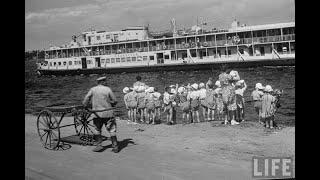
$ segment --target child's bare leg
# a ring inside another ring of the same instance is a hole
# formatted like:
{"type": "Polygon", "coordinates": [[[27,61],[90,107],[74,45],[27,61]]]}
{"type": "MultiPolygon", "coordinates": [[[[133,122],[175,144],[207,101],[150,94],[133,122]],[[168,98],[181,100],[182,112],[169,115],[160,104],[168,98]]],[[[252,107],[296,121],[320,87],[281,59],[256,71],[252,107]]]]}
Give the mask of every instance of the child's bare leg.
{"type": "Polygon", "coordinates": [[[210,108],[207,108],[207,117],[208,115],[207,120],[209,121],[213,119],[211,117],[210,114],[211,116],[210,111],[211,111],[210,108]]]}
{"type": "Polygon", "coordinates": [[[154,110],[152,113],[152,124],[155,124],[156,112],[154,110]]]}
{"type": "Polygon", "coordinates": [[[202,106],[201,110],[202,108],[202,113],[204,121],[206,121],[206,111],[205,107],[202,106]]]}
{"type": "Polygon", "coordinates": [[[192,122],[195,123],[195,111],[192,111],[192,122]]]}
{"type": "Polygon", "coordinates": [[[174,109],[170,108],[169,115],[169,122],[172,122],[173,114],[173,110],[174,109]]]}
{"type": "Polygon", "coordinates": [[[137,122],[137,109],[135,108],[134,107],[133,112],[134,122],[137,122]]]}
{"type": "Polygon", "coordinates": [[[215,113],[214,109],[211,109],[211,120],[214,120],[215,119],[215,115],[214,117],[215,113]]]}
{"type": "Polygon", "coordinates": [[[199,111],[196,111],[197,119],[198,123],[200,123],[199,111]]]}
{"type": "Polygon", "coordinates": [[[187,123],[189,123],[189,112],[186,113],[187,123]]]}
{"type": "Polygon", "coordinates": [[[161,108],[158,108],[158,117],[160,121],[161,119],[161,108]]]}
{"type": "Polygon", "coordinates": [[[225,121],[225,124],[229,123],[228,122],[228,111],[226,111],[228,110],[224,111],[225,120],[224,118],[225,121]]]}
{"type": "Polygon", "coordinates": [[[185,111],[184,113],[183,111],[182,116],[183,124],[185,121],[185,111]]]}

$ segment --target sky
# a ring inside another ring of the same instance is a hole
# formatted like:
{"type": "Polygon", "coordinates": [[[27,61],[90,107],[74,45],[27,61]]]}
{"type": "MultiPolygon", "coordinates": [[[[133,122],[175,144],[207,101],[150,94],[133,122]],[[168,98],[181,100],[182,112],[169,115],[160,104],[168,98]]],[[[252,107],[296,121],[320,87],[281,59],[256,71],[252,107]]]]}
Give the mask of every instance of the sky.
{"type": "Polygon", "coordinates": [[[47,49],[51,45],[55,45],[59,46],[70,42],[72,35],[77,35],[89,29],[113,31],[121,30],[129,26],[149,25],[150,31],[162,31],[170,29],[170,21],[173,17],[176,21],[177,29],[189,28],[197,23],[197,17],[202,19],[208,23],[205,29],[220,28],[229,28],[233,20],[236,19],[242,24],[252,25],[287,22],[295,22],[295,7],[294,0],[25,0],[25,50],[47,49]]]}

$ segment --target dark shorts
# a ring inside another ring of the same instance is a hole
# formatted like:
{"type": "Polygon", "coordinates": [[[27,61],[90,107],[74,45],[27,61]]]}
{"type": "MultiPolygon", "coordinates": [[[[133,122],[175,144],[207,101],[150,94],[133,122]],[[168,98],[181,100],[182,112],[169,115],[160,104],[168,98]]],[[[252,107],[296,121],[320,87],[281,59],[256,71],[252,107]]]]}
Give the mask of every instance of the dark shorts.
{"type": "Polygon", "coordinates": [[[262,109],[261,108],[262,104],[261,101],[254,101],[254,108],[262,109]]]}
{"type": "Polygon", "coordinates": [[[105,125],[107,131],[111,134],[115,134],[116,132],[116,122],[115,117],[112,117],[108,118],[93,118],[93,123],[95,127],[96,131],[100,132],[101,134],[102,126],[105,125]]]}
{"type": "Polygon", "coordinates": [[[135,101],[131,101],[127,103],[128,108],[131,109],[137,108],[137,102],[135,101]]]}
{"type": "Polygon", "coordinates": [[[161,106],[161,102],[159,100],[155,100],[154,103],[155,104],[155,108],[160,108],[161,106]]]}
{"type": "Polygon", "coordinates": [[[146,106],[147,112],[153,111],[155,108],[155,104],[153,103],[147,103],[146,106]]]}
{"type": "Polygon", "coordinates": [[[164,112],[169,113],[170,109],[174,108],[173,107],[171,102],[170,104],[164,104],[164,112]]]}
{"type": "Polygon", "coordinates": [[[182,110],[184,112],[189,112],[190,110],[190,103],[187,101],[180,104],[181,111],[182,110]]]}
{"type": "Polygon", "coordinates": [[[194,100],[191,100],[191,107],[192,111],[198,111],[200,106],[200,101],[196,99],[192,99],[194,100]]]}

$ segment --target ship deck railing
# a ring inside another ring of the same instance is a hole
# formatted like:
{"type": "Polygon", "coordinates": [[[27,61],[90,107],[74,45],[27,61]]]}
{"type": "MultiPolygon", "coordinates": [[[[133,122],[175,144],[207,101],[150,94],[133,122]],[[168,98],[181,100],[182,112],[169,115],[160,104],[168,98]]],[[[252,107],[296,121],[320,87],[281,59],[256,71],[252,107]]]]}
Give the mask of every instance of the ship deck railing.
{"type": "Polygon", "coordinates": [[[127,53],[144,52],[152,51],[171,50],[178,50],[192,48],[205,48],[221,46],[235,46],[252,44],[280,42],[283,41],[294,41],[295,39],[295,34],[290,34],[286,35],[281,35],[260,37],[246,38],[239,38],[239,42],[235,42],[232,40],[224,40],[208,41],[196,43],[193,40],[189,43],[182,43],[174,45],[175,44],[169,44],[161,45],[159,44],[155,46],[127,48],[107,50],[103,49],[103,48],[98,51],[92,51],[88,53],[90,54],[85,53],[84,51],[80,49],[80,51],[74,52],[74,56],[72,56],[72,53],[67,54],[65,53],[61,53],[57,55],[46,55],[46,59],[62,58],[82,56],[89,56],[87,55],[94,56],[98,55],[119,54],[127,53]]]}

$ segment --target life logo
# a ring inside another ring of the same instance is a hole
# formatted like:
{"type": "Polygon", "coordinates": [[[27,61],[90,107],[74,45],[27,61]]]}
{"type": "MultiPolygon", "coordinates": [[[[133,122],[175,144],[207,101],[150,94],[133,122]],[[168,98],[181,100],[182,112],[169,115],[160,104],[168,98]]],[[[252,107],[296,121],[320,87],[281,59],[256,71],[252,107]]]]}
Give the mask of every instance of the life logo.
{"type": "Polygon", "coordinates": [[[252,160],[252,170],[253,178],[260,178],[258,179],[265,178],[270,178],[274,179],[281,178],[290,178],[294,177],[293,173],[293,158],[291,157],[253,157],[252,160]]]}

